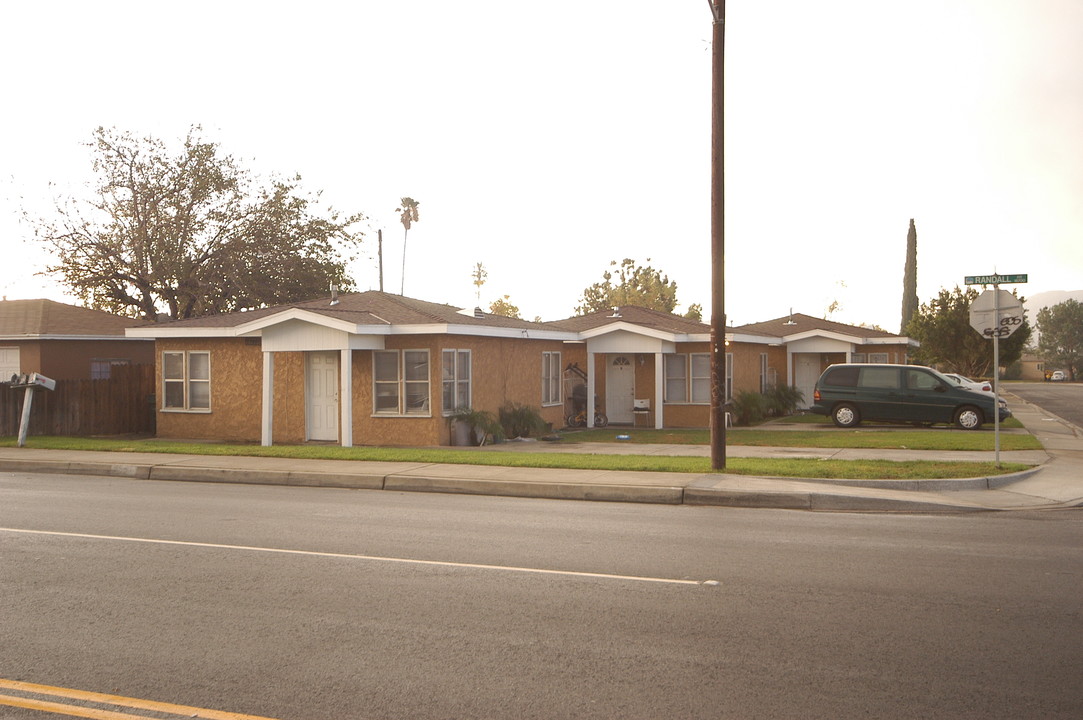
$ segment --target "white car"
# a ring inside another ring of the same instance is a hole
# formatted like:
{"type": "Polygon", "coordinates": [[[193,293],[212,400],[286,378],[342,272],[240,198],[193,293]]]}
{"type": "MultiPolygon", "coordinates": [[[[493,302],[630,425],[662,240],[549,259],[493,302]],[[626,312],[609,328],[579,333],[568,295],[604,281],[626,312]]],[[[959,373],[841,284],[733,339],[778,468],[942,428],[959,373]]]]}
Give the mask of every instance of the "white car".
{"type": "Polygon", "coordinates": [[[1066,378],[1064,371],[1058,370],[1053,372],[1050,378],[1051,381],[1064,381],[1066,378]]]}
{"type": "Polygon", "coordinates": [[[953,373],[942,373],[947,377],[953,381],[958,385],[964,388],[977,391],[986,392],[992,394],[993,390],[991,383],[986,381],[978,382],[961,375],[953,373]]]}

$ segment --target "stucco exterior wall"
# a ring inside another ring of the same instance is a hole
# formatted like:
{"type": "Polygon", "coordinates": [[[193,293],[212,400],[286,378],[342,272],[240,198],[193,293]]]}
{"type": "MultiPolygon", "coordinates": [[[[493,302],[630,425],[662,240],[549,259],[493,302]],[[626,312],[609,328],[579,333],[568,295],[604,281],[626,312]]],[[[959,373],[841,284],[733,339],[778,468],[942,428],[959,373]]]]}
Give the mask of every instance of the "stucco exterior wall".
{"type": "Polygon", "coordinates": [[[0,341],[0,345],[19,348],[20,373],[38,372],[54,380],[85,380],[91,378],[91,359],[127,359],[131,365],[152,364],[155,356],[154,342],[147,340],[77,340],[52,340],[0,341]]]}
{"type": "MultiPolygon", "coordinates": [[[[535,407],[545,421],[558,428],[563,425],[563,404],[542,408],[542,352],[563,352],[563,343],[556,341],[502,339],[465,336],[416,335],[388,337],[384,347],[389,350],[427,350],[429,354],[429,414],[422,416],[391,416],[374,414],[372,373],[373,351],[364,350],[352,351],[353,443],[357,445],[436,445],[449,443],[448,424],[442,408],[442,380],[441,353],[443,349],[471,350],[472,408],[496,413],[508,401],[535,407]]],[[[156,379],[158,390],[158,433],[159,437],[258,442],[261,436],[262,402],[262,349],[255,339],[171,339],[156,342],[157,355],[167,351],[209,351],[211,359],[211,411],[182,412],[162,410],[161,362],[157,362],[156,379]]],[[[278,443],[298,443],[306,441],[305,352],[275,352],[274,357],[274,404],[272,441],[278,443]]]]}
{"type": "Polygon", "coordinates": [[[165,438],[202,439],[229,441],[259,441],[261,434],[261,396],[262,360],[259,346],[247,344],[244,339],[216,339],[165,339],[156,341],[157,358],[156,369],[157,436],[165,438]],[[163,396],[161,355],[164,351],[208,351],[210,355],[210,412],[162,410],[163,396]]]}

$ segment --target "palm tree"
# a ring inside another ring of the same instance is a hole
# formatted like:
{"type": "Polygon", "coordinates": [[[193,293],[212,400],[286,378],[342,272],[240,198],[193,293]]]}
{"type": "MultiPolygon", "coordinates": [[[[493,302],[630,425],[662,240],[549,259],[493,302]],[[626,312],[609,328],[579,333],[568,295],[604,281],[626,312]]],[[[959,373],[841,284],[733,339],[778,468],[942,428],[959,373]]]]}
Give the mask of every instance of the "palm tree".
{"type": "Polygon", "coordinates": [[[406,242],[409,230],[413,222],[419,221],[418,205],[420,203],[409,197],[402,197],[400,203],[400,207],[395,210],[400,214],[400,220],[404,227],[404,240],[401,283],[400,288],[400,295],[404,295],[405,264],[406,254],[406,242]]]}

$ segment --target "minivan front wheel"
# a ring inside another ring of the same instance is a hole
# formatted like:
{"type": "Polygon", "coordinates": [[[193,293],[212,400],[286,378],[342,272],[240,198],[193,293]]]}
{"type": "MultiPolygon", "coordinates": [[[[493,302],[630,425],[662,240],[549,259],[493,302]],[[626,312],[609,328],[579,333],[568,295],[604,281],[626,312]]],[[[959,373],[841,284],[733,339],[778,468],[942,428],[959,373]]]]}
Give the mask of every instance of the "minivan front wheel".
{"type": "Polygon", "coordinates": [[[860,423],[860,416],[857,410],[854,406],[845,403],[835,406],[832,412],[832,418],[835,425],[842,428],[854,427],[860,423]]]}
{"type": "Polygon", "coordinates": [[[971,406],[963,406],[956,411],[955,418],[955,423],[959,428],[969,430],[977,430],[982,426],[984,419],[982,412],[978,408],[971,406]]]}

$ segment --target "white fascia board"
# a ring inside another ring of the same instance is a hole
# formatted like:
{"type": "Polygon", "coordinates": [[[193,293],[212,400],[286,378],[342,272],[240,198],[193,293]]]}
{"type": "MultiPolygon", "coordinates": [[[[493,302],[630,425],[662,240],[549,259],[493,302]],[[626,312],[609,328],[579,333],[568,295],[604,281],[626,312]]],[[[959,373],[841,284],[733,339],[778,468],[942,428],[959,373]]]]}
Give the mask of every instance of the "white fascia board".
{"type": "Polygon", "coordinates": [[[783,342],[788,343],[814,338],[821,338],[854,344],[863,344],[864,338],[858,336],[826,330],[810,330],[804,332],[783,336],[783,342]]]}
{"type": "Polygon", "coordinates": [[[895,337],[888,337],[866,338],[862,344],[871,345],[890,345],[905,344],[909,346],[916,347],[921,346],[917,340],[907,337],[897,336],[895,337]]]}
{"type": "Polygon", "coordinates": [[[126,329],[126,337],[131,338],[144,338],[148,339],[167,338],[184,338],[197,337],[201,338],[220,337],[236,337],[243,334],[238,332],[236,327],[196,327],[174,328],[155,327],[132,328],[126,329]]]}
{"type": "Polygon", "coordinates": [[[655,339],[676,342],[680,334],[657,330],[626,322],[617,322],[579,332],[579,337],[585,340],[599,337],[616,332],[622,331],[655,339]]]}
{"type": "Polygon", "coordinates": [[[134,337],[126,335],[55,335],[45,334],[37,335],[28,334],[24,335],[6,335],[0,336],[0,342],[37,341],[67,341],[71,340],[92,341],[121,341],[136,340],[141,341],[154,339],[149,337],[134,337]]]}
{"type": "Polygon", "coordinates": [[[380,330],[385,330],[387,326],[361,326],[355,323],[296,308],[291,309],[265,317],[237,326],[236,330],[238,335],[261,330],[291,320],[298,320],[319,326],[354,334],[387,334],[380,330]],[[365,327],[365,332],[358,332],[361,327],[365,327]]]}
{"type": "Polygon", "coordinates": [[[727,342],[732,343],[736,342],[739,343],[775,345],[781,345],[784,338],[777,337],[758,335],[734,333],[733,334],[727,333],[725,338],[727,342]]]}
{"type": "Polygon", "coordinates": [[[568,341],[578,339],[577,334],[573,332],[526,328],[486,327],[455,325],[443,323],[404,325],[391,326],[389,334],[394,335],[462,335],[482,337],[568,341]]]}

